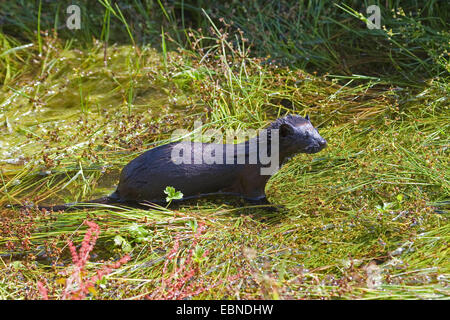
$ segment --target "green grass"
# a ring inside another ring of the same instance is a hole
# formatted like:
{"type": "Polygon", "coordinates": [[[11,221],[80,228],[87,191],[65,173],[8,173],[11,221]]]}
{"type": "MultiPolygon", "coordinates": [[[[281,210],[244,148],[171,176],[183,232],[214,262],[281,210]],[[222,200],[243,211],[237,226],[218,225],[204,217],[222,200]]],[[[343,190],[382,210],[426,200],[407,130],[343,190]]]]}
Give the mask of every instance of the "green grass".
{"type": "MultiPolygon", "coordinates": [[[[311,1],[287,11],[284,1],[276,12],[275,2],[253,3],[243,13],[238,10],[229,21],[226,5],[203,11],[193,5],[182,7],[188,16],[180,16],[167,2],[134,1],[119,9],[104,1],[81,8],[87,24],[79,34],[44,32],[37,36],[33,31],[39,21],[42,32],[54,24],[52,6],[43,1],[39,20],[37,9],[19,10],[13,26],[7,25],[0,34],[0,78],[4,82],[0,90],[0,299],[40,298],[36,281],[45,281],[51,298],[60,298],[71,262],[67,238],[79,245],[87,228],[81,223],[88,218],[98,224],[102,230],[86,270],[91,275],[106,262],[130,253],[132,260],[105,277],[88,299],[116,299],[165,298],[172,287],[161,290],[161,283],[182,266],[193,249],[195,259],[187,266],[195,275],[178,290],[183,294],[189,285],[204,289],[193,299],[448,299],[449,261],[449,133],[450,129],[448,55],[443,54],[449,39],[444,12],[436,12],[435,2],[428,0],[421,10],[422,18],[405,16],[395,23],[406,34],[422,23],[426,32],[408,40],[398,35],[390,38],[380,29],[376,52],[360,39],[371,34],[361,27],[351,2],[331,10],[325,2],[311,1]],[[281,212],[268,212],[234,200],[200,200],[164,210],[125,208],[99,205],[82,210],[60,213],[7,209],[5,205],[29,202],[43,204],[80,201],[112,193],[123,165],[150,147],[169,142],[172,131],[179,128],[193,129],[194,120],[202,119],[205,129],[259,129],[285,113],[308,114],[330,145],[318,154],[294,156],[269,182],[266,191],[272,202],[286,206],[281,212]],[[180,246],[163,275],[165,261],[178,238],[180,246]],[[290,43],[280,43],[278,35],[285,33],[289,21],[299,29],[289,28],[290,43]],[[321,44],[306,45],[301,54],[293,43],[308,39],[321,44]],[[133,21],[128,15],[132,7],[140,12],[133,21]],[[196,236],[197,225],[205,225],[205,233],[196,236]],[[340,70],[342,60],[356,69],[340,70]],[[278,63],[265,56],[270,50],[278,63]],[[355,58],[366,53],[367,61],[355,58]],[[203,30],[187,28],[192,23],[203,30]],[[195,248],[190,244],[198,237],[195,248]]],[[[60,5],[59,19],[63,19],[64,5],[60,5]]]]}

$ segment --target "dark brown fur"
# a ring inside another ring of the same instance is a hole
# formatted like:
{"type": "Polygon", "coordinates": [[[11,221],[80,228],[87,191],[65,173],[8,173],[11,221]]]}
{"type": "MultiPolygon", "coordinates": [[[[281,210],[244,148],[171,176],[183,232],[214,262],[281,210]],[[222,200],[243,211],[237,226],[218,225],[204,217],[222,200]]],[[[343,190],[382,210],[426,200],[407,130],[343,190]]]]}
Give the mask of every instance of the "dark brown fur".
{"type": "MultiPolygon", "coordinates": [[[[261,175],[260,169],[265,166],[261,164],[259,157],[256,164],[248,164],[250,140],[240,144],[245,153],[246,164],[240,164],[236,161],[232,164],[175,164],[171,159],[172,149],[182,143],[191,145],[192,149],[191,158],[194,159],[194,153],[202,150],[210,144],[195,142],[179,142],[163,145],[149,150],[128,163],[122,170],[117,190],[110,196],[89,201],[86,203],[128,203],[151,202],[161,204],[165,204],[165,196],[164,191],[167,186],[171,186],[183,193],[183,200],[212,195],[229,195],[241,197],[253,203],[267,203],[264,189],[270,175],[261,175]]],[[[267,127],[269,138],[271,129],[279,129],[279,160],[280,164],[284,163],[287,159],[298,153],[313,153],[318,152],[326,146],[326,142],[312,125],[308,117],[304,118],[298,116],[290,115],[276,120],[267,127]]],[[[79,208],[78,203],[40,208],[63,210],[71,208],[79,208]]],[[[234,159],[238,159],[238,144],[233,147],[234,159]]],[[[223,156],[226,157],[226,145],[219,145],[223,150],[223,156]]]]}

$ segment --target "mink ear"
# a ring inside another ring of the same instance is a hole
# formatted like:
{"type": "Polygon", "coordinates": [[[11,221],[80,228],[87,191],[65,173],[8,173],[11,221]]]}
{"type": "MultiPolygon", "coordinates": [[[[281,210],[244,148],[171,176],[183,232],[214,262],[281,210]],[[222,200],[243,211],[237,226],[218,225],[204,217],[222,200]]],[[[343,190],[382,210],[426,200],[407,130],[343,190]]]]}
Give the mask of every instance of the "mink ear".
{"type": "Polygon", "coordinates": [[[279,129],[281,137],[285,137],[294,133],[294,128],[289,124],[285,123],[280,125],[279,129]]]}
{"type": "Polygon", "coordinates": [[[309,115],[306,115],[305,119],[309,121],[310,120],[309,115]]]}

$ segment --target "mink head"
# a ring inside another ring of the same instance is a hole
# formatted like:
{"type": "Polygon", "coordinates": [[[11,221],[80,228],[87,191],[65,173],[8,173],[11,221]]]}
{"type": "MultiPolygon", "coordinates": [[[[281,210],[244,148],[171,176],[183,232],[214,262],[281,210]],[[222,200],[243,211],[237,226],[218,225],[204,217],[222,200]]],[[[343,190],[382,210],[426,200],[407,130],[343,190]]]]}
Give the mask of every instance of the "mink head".
{"type": "Polygon", "coordinates": [[[298,153],[306,153],[310,154],[319,152],[327,145],[327,141],[322,137],[320,135],[318,131],[311,123],[308,115],[304,118],[296,115],[288,115],[288,116],[278,119],[268,127],[270,128],[279,130],[280,152],[284,153],[287,155],[292,155],[298,153]]]}

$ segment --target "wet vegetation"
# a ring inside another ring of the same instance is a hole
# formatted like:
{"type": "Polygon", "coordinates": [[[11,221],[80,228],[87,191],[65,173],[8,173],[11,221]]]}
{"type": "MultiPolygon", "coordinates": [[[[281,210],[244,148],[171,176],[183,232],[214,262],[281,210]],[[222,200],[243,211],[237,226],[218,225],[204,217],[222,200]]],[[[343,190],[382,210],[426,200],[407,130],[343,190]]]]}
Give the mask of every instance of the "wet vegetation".
{"type": "Polygon", "coordinates": [[[146,299],[445,299],[450,296],[449,227],[450,188],[449,143],[450,120],[449,5],[446,1],[381,1],[382,29],[366,28],[366,2],[348,0],[337,5],[327,1],[256,1],[242,6],[233,1],[121,1],[119,5],[107,0],[81,2],[81,30],[68,30],[65,24],[69,2],[26,1],[0,2],[0,179],[0,299],[146,299]],[[329,145],[317,155],[300,154],[289,161],[269,182],[266,189],[270,201],[286,207],[276,213],[233,199],[200,199],[177,206],[137,208],[92,204],[82,210],[51,212],[37,210],[34,205],[81,201],[107,195],[115,190],[119,172],[126,163],[149,148],[169,142],[173,130],[181,128],[193,130],[195,120],[203,121],[203,129],[260,129],[278,117],[290,113],[309,116],[329,145]],[[27,210],[6,206],[28,204],[27,210]]]}

